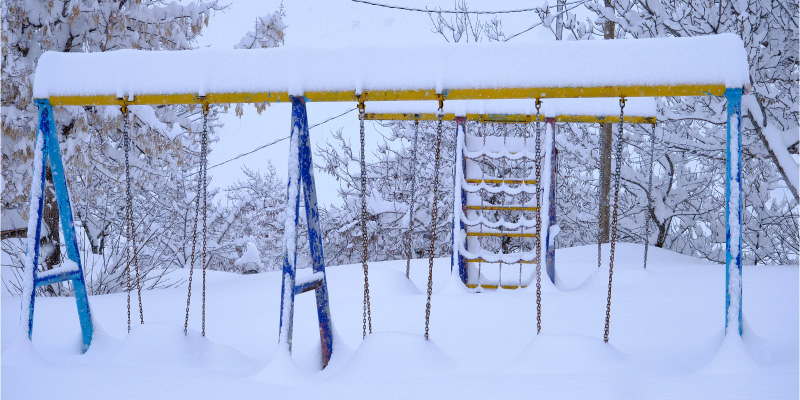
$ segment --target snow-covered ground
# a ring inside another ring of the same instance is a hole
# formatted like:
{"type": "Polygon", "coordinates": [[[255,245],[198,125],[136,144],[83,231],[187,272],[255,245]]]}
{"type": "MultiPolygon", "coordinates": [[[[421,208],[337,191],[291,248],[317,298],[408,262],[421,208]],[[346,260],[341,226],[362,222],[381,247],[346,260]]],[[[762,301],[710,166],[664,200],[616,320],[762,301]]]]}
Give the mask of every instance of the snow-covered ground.
{"type": "MultiPolygon", "coordinates": [[[[449,276],[449,259],[436,260],[430,343],[423,340],[427,260],[414,260],[411,282],[404,278],[405,261],[373,263],[370,269],[371,298],[374,333],[362,341],[362,272],[359,265],[328,267],[331,309],[336,333],[334,358],[326,370],[318,371],[319,340],[313,295],[299,295],[295,314],[294,361],[275,355],[278,329],[280,277],[279,272],[245,275],[210,272],[208,278],[207,338],[200,337],[199,285],[195,286],[189,337],[183,335],[186,287],[143,292],[146,324],[126,333],[126,294],[90,297],[97,331],[92,347],[86,355],[79,355],[80,332],[73,298],[38,298],[32,349],[17,339],[20,298],[2,294],[2,399],[191,399],[308,398],[313,395],[329,398],[642,398],[797,399],[798,395],[798,266],[747,266],[743,278],[745,337],[723,340],[725,267],[653,248],[647,270],[641,268],[642,246],[619,244],[615,268],[610,343],[602,343],[608,271],[596,268],[596,246],[557,250],[558,288],[544,281],[542,299],[542,334],[537,337],[535,289],[470,293],[449,276]]],[[[139,318],[133,305],[134,322],[139,318]]]]}

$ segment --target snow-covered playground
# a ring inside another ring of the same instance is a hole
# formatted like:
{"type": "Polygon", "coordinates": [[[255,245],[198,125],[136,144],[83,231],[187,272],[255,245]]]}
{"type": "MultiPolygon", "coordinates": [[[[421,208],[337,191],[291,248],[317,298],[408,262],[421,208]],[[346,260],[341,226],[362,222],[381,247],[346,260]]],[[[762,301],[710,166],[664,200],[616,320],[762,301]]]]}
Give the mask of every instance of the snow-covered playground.
{"type": "Polygon", "coordinates": [[[800,4],[777,1],[554,0],[540,4],[516,0],[231,0],[113,0],[2,1],[2,139],[0,173],[0,393],[1,399],[524,399],[800,399],[800,62],[800,4]]]}
{"type": "Polygon", "coordinates": [[[313,296],[298,296],[292,361],[277,353],[280,271],[245,276],[218,272],[209,273],[207,338],[200,337],[200,318],[191,319],[189,338],[183,337],[185,287],[145,292],[147,323],[126,334],[124,293],[92,297],[92,310],[98,322],[96,342],[85,355],[80,355],[80,331],[72,298],[41,298],[34,328],[33,348],[24,340],[11,346],[18,331],[19,301],[4,294],[2,309],[2,398],[45,398],[54,394],[63,399],[145,398],[149,399],[294,398],[477,399],[525,398],[660,399],[691,398],[760,399],[790,399],[798,397],[798,271],[796,266],[744,267],[746,333],[740,341],[736,335],[723,340],[724,266],[652,248],[647,271],[641,267],[642,246],[622,244],[615,272],[614,311],[609,344],[602,341],[608,270],[595,268],[596,247],[589,246],[558,250],[560,286],[543,285],[542,335],[536,336],[535,290],[469,293],[457,279],[450,278],[449,259],[436,259],[430,343],[423,339],[427,260],[413,260],[411,282],[404,277],[404,260],[371,264],[373,333],[361,342],[361,269],[359,264],[327,268],[337,350],[327,369],[319,371],[319,338],[313,296]]]}

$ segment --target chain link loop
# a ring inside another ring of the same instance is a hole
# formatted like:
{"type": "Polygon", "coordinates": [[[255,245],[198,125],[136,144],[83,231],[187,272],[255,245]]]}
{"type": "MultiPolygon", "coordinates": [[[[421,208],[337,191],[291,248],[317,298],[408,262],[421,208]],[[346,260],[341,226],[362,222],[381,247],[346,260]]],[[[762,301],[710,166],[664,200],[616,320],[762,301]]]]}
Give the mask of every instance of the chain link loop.
{"type": "Polygon", "coordinates": [[[409,213],[409,226],[406,240],[407,252],[406,279],[410,277],[410,261],[412,257],[412,253],[413,237],[412,239],[414,224],[414,213],[416,185],[416,170],[418,143],[419,121],[417,118],[414,125],[414,135],[412,155],[411,176],[411,193],[409,213]]]}
{"type": "Polygon", "coordinates": [[[202,180],[203,222],[202,238],[203,242],[202,255],[202,323],[201,334],[205,337],[206,313],[206,273],[207,265],[206,261],[207,257],[207,169],[208,147],[208,122],[209,104],[203,104],[203,123],[202,142],[201,146],[202,150],[201,160],[202,174],[202,180]]]}
{"type": "Polygon", "coordinates": [[[130,272],[131,261],[133,262],[135,271],[135,284],[137,288],[137,292],[140,318],[140,324],[144,324],[143,317],[143,308],[141,292],[141,281],[138,263],[138,249],[136,244],[135,227],[133,220],[133,211],[130,170],[129,154],[131,145],[129,131],[130,126],[129,121],[128,105],[124,103],[121,110],[124,118],[123,143],[125,158],[126,201],[126,237],[127,241],[126,246],[126,283],[127,301],[128,333],[131,328],[130,295],[133,285],[131,281],[130,272]],[[133,256],[131,259],[131,247],[133,247],[133,256]]]}
{"type": "Polygon", "coordinates": [[[363,318],[363,324],[362,339],[366,337],[367,333],[372,334],[371,311],[368,271],[368,245],[367,222],[367,212],[366,189],[367,185],[365,153],[365,130],[364,126],[365,114],[365,107],[364,103],[361,99],[361,95],[357,95],[359,102],[358,107],[359,111],[360,133],[360,158],[361,180],[361,220],[362,242],[362,266],[364,274],[363,318]]]}
{"type": "Polygon", "coordinates": [[[542,194],[541,185],[541,164],[542,160],[541,151],[541,126],[540,115],[541,99],[536,99],[536,123],[535,154],[536,160],[535,165],[536,187],[536,232],[535,249],[536,253],[535,257],[536,267],[536,290],[537,312],[537,336],[541,331],[541,240],[542,236],[541,227],[541,198],[542,194]]]}
{"type": "Polygon", "coordinates": [[[128,242],[126,245],[126,269],[125,267],[126,279],[127,309],[127,328],[129,334],[131,327],[131,284],[130,269],[131,259],[130,250],[131,228],[131,210],[132,206],[130,184],[129,151],[129,135],[128,131],[129,127],[127,105],[123,104],[122,108],[122,112],[124,120],[123,139],[123,144],[125,156],[126,193],[125,225],[126,231],[126,238],[128,242]]]}
{"type": "Polygon", "coordinates": [[[429,340],[429,331],[431,307],[431,302],[433,282],[433,270],[436,232],[436,225],[438,201],[439,177],[440,162],[441,157],[440,152],[441,148],[443,125],[442,121],[443,115],[443,96],[439,94],[439,103],[437,127],[437,136],[435,154],[435,159],[433,181],[433,199],[431,209],[431,221],[429,255],[429,269],[427,289],[426,314],[425,323],[425,341],[429,340]]]}
{"type": "Polygon", "coordinates": [[[648,207],[646,211],[645,238],[644,261],[644,269],[646,269],[648,257],[648,253],[650,228],[650,224],[652,217],[650,210],[653,204],[652,195],[652,189],[654,166],[655,138],[656,124],[653,124],[651,135],[650,162],[649,177],[647,193],[648,203],[648,207]]]}
{"type": "Polygon", "coordinates": [[[203,200],[203,290],[202,299],[203,309],[203,337],[205,333],[205,264],[206,242],[206,214],[207,210],[206,189],[207,146],[207,116],[208,110],[207,105],[204,105],[203,112],[203,130],[201,138],[201,150],[196,193],[195,214],[193,229],[192,244],[192,249],[190,259],[190,271],[188,281],[188,290],[185,314],[184,335],[188,334],[188,324],[190,309],[190,304],[192,291],[193,273],[195,259],[197,240],[197,231],[199,219],[201,196],[203,200]]]}
{"type": "Polygon", "coordinates": [[[608,343],[609,337],[609,327],[610,321],[611,301],[613,274],[618,217],[620,184],[621,176],[622,153],[623,143],[623,124],[624,116],[625,98],[621,97],[619,102],[620,106],[620,113],[618,133],[615,155],[616,160],[614,186],[614,206],[612,212],[612,222],[611,229],[610,252],[609,277],[604,337],[604,342],[608,343]]]}

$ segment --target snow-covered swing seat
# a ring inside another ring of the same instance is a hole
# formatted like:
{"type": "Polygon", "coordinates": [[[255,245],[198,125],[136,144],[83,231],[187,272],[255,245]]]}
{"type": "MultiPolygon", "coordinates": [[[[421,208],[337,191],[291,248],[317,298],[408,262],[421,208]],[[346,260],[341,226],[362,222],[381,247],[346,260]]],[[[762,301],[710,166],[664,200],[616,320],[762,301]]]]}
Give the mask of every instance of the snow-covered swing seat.
{"type": "Polygon", "coordinates": [[[285,231],[285,251],[279,340],[283,348],[291,350],[294,295],[313,289],[316,294],[324,363],[328,363],[333,349],[328,301],[305,104],[324,101],[353,102],[357,96],[363,101],[534,99],[596,97],[624,98],[670,96],[725,96],[728,101],[728,144],[726,194],[726,257],[727,273],[725,321],[741,334],[741,130],[741,97],[749,82],[748,60],[741,40],[732,33],[706,37],[538,43],[533,52],[530,43],[504,43],[327,49],[291,47],[253,50],[202,50],[163,52],[124,50],[101,53],[45,53],[38,62],[34,82],[34,100],[40,111],[35,150],[35,157],[27,238],[39,238],[43,204],[44,167],[50,158],[69,261],[63,269],[37,276],[38,240],[29,240],[24,275],[21,326],[31,335],[36,287],[66,280],[73,282],[85,349],[91,344],[93,327],[74,230],[72,213],[51,106],[100,106],[239,103],[291,103],[292,113],[289,177],[289,216],[285,231]],[[314,273],[310,279],[299,282],[295,279],[296,241],[301,185],[307,212],[314,273]]]}

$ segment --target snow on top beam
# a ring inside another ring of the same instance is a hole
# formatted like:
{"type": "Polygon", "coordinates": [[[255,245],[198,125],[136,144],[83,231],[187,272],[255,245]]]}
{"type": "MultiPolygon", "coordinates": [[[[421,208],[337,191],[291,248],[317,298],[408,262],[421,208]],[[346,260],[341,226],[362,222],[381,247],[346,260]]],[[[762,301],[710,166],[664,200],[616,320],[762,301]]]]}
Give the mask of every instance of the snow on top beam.
{"type": "Polygon", "coordinates": [[[52,105],[120,105],[123,98],[129,104],[166,104],[284,102],[291,96],[304,96],[307,101],[353,101],[359,92],[365,101],[434,100],[441,94],[448,100],[503,99],[578,97],[637,97],[723,95],[725,88],[743,88],[749,83],[747,57],[741,40],[732,33],[702,37],[596,41],[557,41],[532,44],[516,43],[449,44],[409,47],[318,48],[288,47],[270,49],[162,51],[122,50],[99,53],[44,53],[39,60],[34,81],[34,98],[49,99],[52,105]]]}
{"type": "MultiPolygon", "coordinates": [[[[536,113],[535,100],[526,99],[524,100],[480,100],[476,101],[454,100],[444,102],[443,120],[451,120],[458,116],[463,116],[472,121],[507,123],[520,123],[536,121],[536,113]]],[[[541,100],[540,119],[551,117],[558,122],[610,122],[614,123],[619,122],[619,98],[565,99],[555,98],[541,100]]],[[[365,120],[437,120],[438,102],[432,101],[386,102],[365,102],[365,120]]],[[[652,98],[631,98],[626,100],[624,122],[631,123],[656,123],[656,101],[652,98]]]]}

